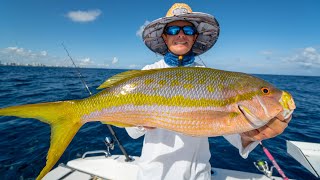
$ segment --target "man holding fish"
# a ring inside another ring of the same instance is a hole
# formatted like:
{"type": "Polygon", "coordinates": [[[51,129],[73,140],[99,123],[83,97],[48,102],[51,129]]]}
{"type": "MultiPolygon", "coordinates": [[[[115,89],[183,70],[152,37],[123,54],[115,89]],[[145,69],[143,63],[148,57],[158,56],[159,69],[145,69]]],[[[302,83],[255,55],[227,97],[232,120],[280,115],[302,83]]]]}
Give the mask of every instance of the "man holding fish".
{"type": "Polygon", "coordinates": [[[33,118],[49,124],[51,128],[50,146],[47,157],[46,165],[36,179],[41,179],[52,169],[82,125],[88,122],[96,121],[121,127],[145,127],[128,129],[129,134],[136,138],[145,134],[145,138],[139,165],[138,179],[166,179],[170,180],[187,179],[210,179],[210,155],[208,137],[223,136],[238,149],[241,156],[247,157],[249,153],[261,140],[273,137],[283,132],[291,118],[295,105],[292,97],[288,92],[279,90],[268,82],[244,73],[223,71],[204,67],[194,62],[195,56],[202,54],[212,47],[216,41],[219,34],[219,25],[213,16],[203,13],[194,13],[188,5],[177,3],[171,8],[166,17],[154,21],[147,26],[143,33],[144,42],[152,51],[164,55],[164,59],[141,70],[134,70],[121,73],[108,79],[98,87],[101,91],[95,95],[82,99],[22,105],[0,108],[0,116],[14,116],[22,118],[33,118]]]}
{"type": "MultiPolygon", "coordinates": [[[[196,56],[205,52],[211,48],[215,43],[219,35],[219,24],[213,16],[204,13],[192,12],[191,8],[186,4],[182,3],[175,3],[168,11],[165,17],[155,20],[145,27],[143,34],[143,39],[148,48],[154,52],[163,55],[163,59],[151,65],[144,66],[143,70],[175,67],[179,66],[194,67],[203,67],[203,65],[194,62],[196,56]]],[[[129,127],[125,129],[132,138],[137,138],[145,134],[139,166],[138,179],[165,179],[169,180],[190,179],[211,179],[211,167],[209,162],[210,154],[208,139],[207,137],[197,137],[189,136],[165,129],[145,127],[129,127]]],[[[270,122],[257,129],[237,134],[225,135],[224,137],[234,146],[238,148],[241,156],[245,158],[258,144],[262,140],[274,137],[282,133],[291,119],[291,115],[285,118],[277,117],[273,118],[270,122]]],[[[175,77],[179,82],[179,77],[175,77]]]]}

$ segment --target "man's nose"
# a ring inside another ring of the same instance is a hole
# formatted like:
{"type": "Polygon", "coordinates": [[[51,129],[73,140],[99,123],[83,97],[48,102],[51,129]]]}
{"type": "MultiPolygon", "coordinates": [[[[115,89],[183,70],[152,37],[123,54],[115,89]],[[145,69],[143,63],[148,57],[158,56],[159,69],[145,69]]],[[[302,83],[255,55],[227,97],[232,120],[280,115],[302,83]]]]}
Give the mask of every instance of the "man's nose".
{"type": "Polygon", "coordinates": [[[185,35],[182,29],[181,29],[177,35],[180,37],[186,36],[185,35]]]}

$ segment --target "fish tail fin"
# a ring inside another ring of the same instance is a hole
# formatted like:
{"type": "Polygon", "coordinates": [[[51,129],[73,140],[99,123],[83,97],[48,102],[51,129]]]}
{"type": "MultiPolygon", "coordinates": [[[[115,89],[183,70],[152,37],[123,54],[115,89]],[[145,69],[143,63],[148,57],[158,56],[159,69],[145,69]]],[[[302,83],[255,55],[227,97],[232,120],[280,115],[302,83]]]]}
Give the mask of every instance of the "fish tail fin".
{"type": "Polygon", "coordinates": [[[47,158],[46,165],[42,170],[38,176],[37,179],[38,180],[42,179],[52,168],[57,162],[60,158],[65,150],[72,140],[75,135],[81,127],[83,125],[79,122],[75,123],[74,119],[68,119],[68,121],[72,121],[73,123],[56,124],[52,125],[51,126],[51,134],[50,147],[48,151],[47,158]]]}
{"type": "Polygon", "coordinates": [[[46,159],[46,166],[42,170],[36,179],[41,179],[49,172],[59,159],[75,135],[80,128],[83,124],[80,120],[80,116],[73,107],[76,101],[59,101],[57,102],[44,103],[34,104],[30,104],[26,105],[16,106],[5,108],[0,109],[0,116],[14,116],[24,118],[34,118],[46,123],[50,124],[51,128],[51,134],[50,147],[46,159]]]}

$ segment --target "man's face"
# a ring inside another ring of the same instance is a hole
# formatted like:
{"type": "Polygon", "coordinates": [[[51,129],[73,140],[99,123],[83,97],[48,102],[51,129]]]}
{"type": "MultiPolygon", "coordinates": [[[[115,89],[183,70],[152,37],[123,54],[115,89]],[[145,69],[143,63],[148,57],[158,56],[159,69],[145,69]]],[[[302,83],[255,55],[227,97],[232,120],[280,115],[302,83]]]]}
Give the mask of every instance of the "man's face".
{"type": "MultiPolygon", "coordinates": [[[[193,35],[185,35],[183,31],[181,29],[180,32],[176,35],[169,35],[164,33],[162,36],[169,50],[173,53],[177,55],[184,55],[190,51],[197,37],[197,34],[193,35]]],[[[188,26],[193,26],[192,23],[185,21],[173,21],[175,22],[168,23],[167,26],[181,26],[179,27],[188,26]]]]}

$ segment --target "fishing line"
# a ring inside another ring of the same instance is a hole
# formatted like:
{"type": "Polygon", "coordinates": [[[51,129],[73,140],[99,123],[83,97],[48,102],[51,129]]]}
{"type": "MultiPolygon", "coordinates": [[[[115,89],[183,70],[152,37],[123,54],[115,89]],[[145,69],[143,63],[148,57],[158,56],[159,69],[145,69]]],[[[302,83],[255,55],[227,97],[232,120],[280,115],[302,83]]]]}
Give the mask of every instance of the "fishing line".
{"type": "MultiPolygon", "coordinates": [[[[116,134],[111,125],[107,124],[106,124],[109,130],[113,137],[113,138],[117,143],[124,156],[126,157],[125,161],[128,162],[128,161],[132,161],[133,159],[129,157],[126,151],[122,145],[121,144],[119,140],[116,135],[116,134]]],[[[84,80],[82,75],[79,69],[76,65],[73,59],[70,55],[67,49],[64,45],[65,44],[61,43],[68,56],[72,62],[76,70],[77,70],[78,76],[81,81],[85,87],[91,97],[92,94],[85,81],[84,80]]]]}
{"type": "Polygon", "coordinates": [[[203,65],[206,67],[208,66],[204,63],[204,62],[200,56],[199,54],[198,57],[203,65]]]}
{"type": "Polygon", "coordinates": [[[85,87],[91,97],[92,94],[86,83],[83,78],[79,69],[76,65],[72,57],[70,56],[69,51],[68,51],[63,43],[61,43],[68,56],[72,62],[78,74],[78,76],[81,81],[85,87]]]}

